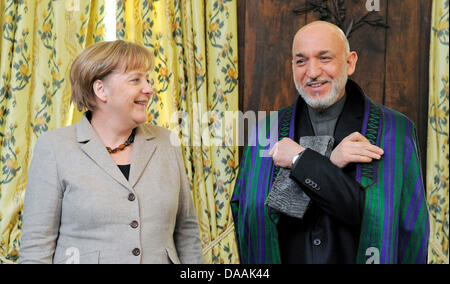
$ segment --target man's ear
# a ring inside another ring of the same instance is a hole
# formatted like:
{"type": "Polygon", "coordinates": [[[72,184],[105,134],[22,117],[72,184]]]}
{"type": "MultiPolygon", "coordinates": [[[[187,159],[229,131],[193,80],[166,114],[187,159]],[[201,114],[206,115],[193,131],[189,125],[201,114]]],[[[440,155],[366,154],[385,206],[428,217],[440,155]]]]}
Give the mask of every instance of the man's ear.
{"type": "Polygon", "coordinates": [[[353,51],[349,53],[346,58],[347,66],[347,75],[350,76],[355,72],[357,62],[358,58],[357,52],[353,51]]]}
{"type": "Polygon", "coordinates": [[[96,96],[100,101],[105,103],[106,101],[106,96],[105,87],[103,81],[99,80],[96,80],[93,85],[93,90],[96,96]]]}

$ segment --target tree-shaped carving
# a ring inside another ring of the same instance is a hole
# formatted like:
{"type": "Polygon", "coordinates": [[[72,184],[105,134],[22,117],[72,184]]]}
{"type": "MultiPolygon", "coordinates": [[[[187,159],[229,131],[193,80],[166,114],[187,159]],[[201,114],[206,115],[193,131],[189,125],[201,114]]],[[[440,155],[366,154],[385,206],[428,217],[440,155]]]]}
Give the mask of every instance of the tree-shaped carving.
{"type": "MultiPolygon", "coordinates": [[[[389,28],[389,27],[384,21],[382,17],[375,11],[369,11],[357,17],[353,18],[353,16],[348,22],[346,15],[346,11],[347,9],[345,0],[310,0],[305,2],[307,3],[293,12],[299,15],[302,15],[309,12],[314,12],[319,14],[320,20],[332,23],[340,27],[349,39],[353,33],[364,25],[368,25],[376,27],[389,28]]],[[[360,0],[352,0],[353,3],[360,3],[360,0]]]]}

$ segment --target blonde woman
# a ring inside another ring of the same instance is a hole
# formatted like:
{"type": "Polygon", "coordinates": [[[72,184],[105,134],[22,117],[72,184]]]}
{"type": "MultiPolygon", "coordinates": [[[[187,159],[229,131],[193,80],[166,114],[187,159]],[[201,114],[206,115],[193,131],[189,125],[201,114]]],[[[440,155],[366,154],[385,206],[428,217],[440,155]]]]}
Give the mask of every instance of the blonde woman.
{"type": "Polygon", "coordinates": [[[21,263],[202,263],[198,226],[180,149],[170,144],[170,132],[162,128],[144,124],[147,119],[146,110],[150,97],[154,91],[148,82],[148,71],[152,68],[153,60],[151,53],[142,46],[119,40],[118,41],[97,43],[84,50],[75,60],[71,70],[72,100],[80,110],[87,109],[81,121],[76,125],[50,131],[41,135],[36,144],[30,168],[24,206],[24,218],[19,259],[21,263]]]}

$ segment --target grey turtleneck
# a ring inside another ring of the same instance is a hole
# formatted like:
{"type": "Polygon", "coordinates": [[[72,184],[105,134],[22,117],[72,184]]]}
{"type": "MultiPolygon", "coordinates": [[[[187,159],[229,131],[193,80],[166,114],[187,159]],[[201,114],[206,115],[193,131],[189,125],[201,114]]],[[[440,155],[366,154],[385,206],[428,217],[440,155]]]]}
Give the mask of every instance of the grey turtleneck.
{"type": "Polygon", "coordinates": [[[319,112],[315,110],[308,105],[308,112],[313,128],[314,128],[315,136],[321,136],[325,135],[333,137],[337,121],[344,107],[346,99],[346,93],[338,102],[326,109],[319,112]]]}

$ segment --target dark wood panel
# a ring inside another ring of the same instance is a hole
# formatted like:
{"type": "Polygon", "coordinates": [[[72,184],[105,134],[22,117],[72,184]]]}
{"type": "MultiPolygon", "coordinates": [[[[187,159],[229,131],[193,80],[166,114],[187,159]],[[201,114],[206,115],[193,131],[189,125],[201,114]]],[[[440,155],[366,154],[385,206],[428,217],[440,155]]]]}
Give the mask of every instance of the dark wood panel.
{"type": "Polygon", "coordinates": [[[429,45],[430,23],[429,19],[427,25],[425,19],[430,18],[431,8],[431,1],[389,1],[388,12],[388,23],[390,27],[387,37],[386,56],[386,70],[385,105],[404,114],[414,122],[418,130],[419,142],[423,169],[425,169],[426,151],[428,92],[428,72],[423,72],[423,68],[428,69],[429,54],[428,49],[424,46],[429,45]],[[426,75],[426,79],[421,77],[426,75]]]}
{"type": "Polygon", "coordinates": [[[275,110],[281,107],[291,104],[297,96],[293,82],[291,60],[292,40],[298,28],[305,24],[305,18],[294,14],[293,10],[298,7],[300,1],[260,0],[246,0],[246,6],[245,29],[245,57],[243,62],[245,66],[245,73],[241,75],[243,87],[243,110],[257,110],[266,111],[275,110]]]}
{"type": "Polygon", "coordinates": [[[426,176],[426,158],[428,122],[429,88],[429,64],[430,44],[431,20],[432,0],[427,0],[425,1],[419,1],[419,15],[420,27],[419,34],[420,32],[419,43],[419,74],[418,72],[419,90],[418,121],[416,121],[416,125],[418,133],[419,143],[421,151],[422,164],[422,168],[424,172],[424,179],[426,176]]]}
{"type": "Polygon", "coordinates": [[[242,0],[237,0],[237,14],[238,20],[237,18],[238,41],[238,59],[239,63],[238,65],[239,71],[238,69],[239,79],[239,109],[243,111],[244,102],[243,98],[244,98],[245,91],[244,90],[245,80],[243,80],[245,72],[245,55],[246,51],[245,38],[245,32],[246,24],[245,26],[246,3],[248,1],[242,0]]]}
{"type": "MultiPolygon", "coordinates": [[[[351,50],[357,51],[358,57],[357,66],[354,75],[350,78],[358,83],[367,95],[376,102],[383,103],[384,98],[385,78],[385,61],[386,35],[389,31],[383,28],[365,25],[353,33],[349,40],[351,50]]],[[[365,1],[358,1],[357,3],[349,1],[346,17],[348,20],[352,19],[356,19],[367,13],[365,5],[365,1]]],[[[386,21],[387,13],[387,0],[380,2],[380,11],[376,12],[386,21]]]]}
{"type": "Polygon", "coordinates": [[[418,1],[389,1],[388,14],[389,12],[389,23],[390,29],[387,37],[386,60],[386,91],[385,105],[401,112],[406,115],[414,121],[417,122],[419,94],[419,82],[418,78],[419,64],[419,36],[420,23],[418,20],[419,16],[418,1]]]}

